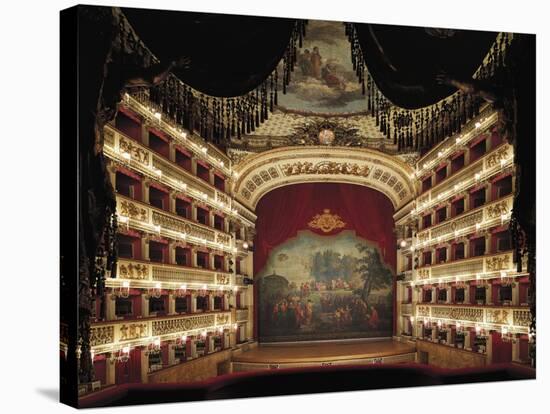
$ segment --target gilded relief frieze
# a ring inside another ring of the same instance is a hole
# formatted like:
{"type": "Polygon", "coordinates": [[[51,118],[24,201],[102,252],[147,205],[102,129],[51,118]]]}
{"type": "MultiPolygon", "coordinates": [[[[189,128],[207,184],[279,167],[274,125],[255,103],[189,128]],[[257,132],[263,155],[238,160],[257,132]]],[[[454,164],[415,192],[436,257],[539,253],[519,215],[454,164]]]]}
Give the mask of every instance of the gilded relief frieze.
{"type": "Polygon", "coordinates": [[[131,324],[122,324],[119,328],[120,337],[120,341],[132,340],[137,339],[148,337],[148,327],[147,323],[135,323],[131,324]]]}
{"type": "Polygon", "coordinates": [[[203,315],[179,319],[170,319],[152,322],[152,335],[155,336],[163,335],[172,333],[197,329],[205,328],[215,325],[215,315],[211,314],[209,315],[203,315]]]}
{"type": "Polygon", "coordinates": [[[122,200],[120,203],[120,215],[128,217],[134,219],[142,221],[148,221],[148,215],[146,209],[126,200],[122,200]]]}
{"type": "Polygon", "coordinates": [[[114,342],[114,326],[98,326],[96,327],[92,327],[90,333],[90,346],[97,346],[107,344],[114,342]]]}
{"type": "Polygon", "coordinates": [[[142,280],[148,278],[149,273],[148,268],[145,264],[133,263],[120,263],[119,268],[119,277],[125,279],[131,279],[142,280]]]}

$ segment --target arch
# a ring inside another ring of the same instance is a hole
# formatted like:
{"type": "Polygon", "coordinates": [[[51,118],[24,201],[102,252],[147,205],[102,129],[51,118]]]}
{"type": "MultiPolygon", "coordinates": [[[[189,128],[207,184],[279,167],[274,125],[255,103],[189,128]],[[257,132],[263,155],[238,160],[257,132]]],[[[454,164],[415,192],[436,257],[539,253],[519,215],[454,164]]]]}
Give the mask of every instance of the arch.
{"type": "Polygon", "coordinates": [[[238,201],[253,211],[261,197],[270,191],[286,185],[310,182],[333,182],[363,185],[382,192],[390,199],[396,212],[411,201],[415,195],[415,187],[411,178],[413,169],[397,157],[385,154],[380,151],[364,148],[329,147],[321,146],[310,146],[306,147],[290,147],[278,148],[245,158],[234,169],[238,175],[235,184],[234,193],[238,201]]]}

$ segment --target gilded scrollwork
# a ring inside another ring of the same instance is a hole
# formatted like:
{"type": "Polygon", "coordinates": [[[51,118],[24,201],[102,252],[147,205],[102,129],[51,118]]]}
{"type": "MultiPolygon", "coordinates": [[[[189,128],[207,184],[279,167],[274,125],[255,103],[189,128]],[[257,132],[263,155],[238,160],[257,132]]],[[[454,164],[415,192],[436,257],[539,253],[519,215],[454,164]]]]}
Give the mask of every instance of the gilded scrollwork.
{"type": "Polygon", "coordinates": [[[134,144],[128,140],[124,139],[125,138],[120,138],[119,145],[120,150],[129,154],[132,158],[134,160],[144,165],[149,165],[149,153],[145,150],[134,144]]]}
{"type": "Polygon", "coordinates": [[[417,315],[420,317],[429,317],[430,315],[430,307],[428,306],[417,306],[417,315]]]}
{"type": "Polygon", "coordinates": [[[103,345],[111,343],[114,341],[114,326],[99,326],[91,328],[90,337],[90,346],[96,346],[103,345]]]}
{"type": "Polygon", "coordinates": [[[504,146],[504,147],[498,150],[493,154],[490,155],[486,160],[486,166],[487,168],[491,168],[495,166],[500,165],[501,160],[505,160],[509,158],[509,148],[508,146],[504,146]]]}
{"type": "Polygon", "coordinates": [[[509,259],[509,255],[506,255],[502,256],[498,256],[487,258],[485,261],[485,265],[486,271],[490,272],[491,271],[496,271],[505,270],[509,268],[510,266],[509,259]]]}
{"type": "Polygon", "coordinates": [[[172,333],[197,329],[213,326],[215,322],[215,315],[202,315],[185,318],[161,320],[152,322],[152,335],[155,336],[168,334],[172,333]]]}
{"type": "Polygon", "coordinates": [[[365,165],[363,166],[353,163],[345,162],[323,161],[315,164],[308,161],[298,161],[291,164],[286,164],[282,165],[282,170],[285,176],[300,175],[305,174],[310,175],[317,174],[322,175],[327,174],[350,175],[364,177],[368,177],[370,170],[369,166],[365,165]]]}
{"type": "Polygon", "coordinates": [[[125,200],[122,200],[120,204],[120,214],[123,216],[142,221],[148,221],[147,211],[145,208],[139,207],[135,205],[135,204],[125,200]]]}
{"type": "Polygon", "coordinates": [[[513,310],[513,324],[516,326],[530,326],[531,320],[531,314],[529,310],[528,309],[522,310],[513,310]]]}
{"type": "Polygon", "coordinates": [[[127,264],[121,263],[119,269],[119,274],[121,278],[127,279],[131,279],[142,280],[148,278],[149,273],[148,268],[145,264],[133,263],[129,263],[127,264]]]}
{"type": "Polygon", "coordinates": [[[508,213],[508,206],[506,201],[504,201],[488,206],[486,209],[486,214],[488,219],[500,218],[503,214],[504,215],[508,213]]]}
{"type": "Polygon", "coordinates": [[[486,312],[486,322],[488,323],[501,324],[506,324],[510,323],[508,321],[509,311],[504,309],[487,309],[486,312]]]}
{"type": "Polygon", "coordinates": [[[325,233],[331,232],[336,229],[343,228],[346,226],[346,223],[342,221],[340,216],[336,214],[331,214],[329,209],[324,209],[323,213],[315,215],[312,219],[307,225],[311,228],[318,229],[325,233]]]}
{"type": "Polygon", "coordinates": [[[148,327],[147,323],[136,323],[132,324],[122,324],[119,329],[120,331],[120,341],[123,341],[143,338],[148,336],[148,327]]]}

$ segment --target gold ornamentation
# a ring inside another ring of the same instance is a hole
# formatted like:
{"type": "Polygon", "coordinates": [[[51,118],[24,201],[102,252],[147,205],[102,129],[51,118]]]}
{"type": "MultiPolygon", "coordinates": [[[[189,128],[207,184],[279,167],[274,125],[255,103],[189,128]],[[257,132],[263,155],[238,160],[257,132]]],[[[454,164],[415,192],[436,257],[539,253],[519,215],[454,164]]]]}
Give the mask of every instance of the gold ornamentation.
{"type": "Polygon", "coordinates": [[[230,314],[218,314],[220,315],[216,315],[216,325],[225,325],[230,323],[230,314]]]}
{"type": "Polygon", "coordinates": [[[430,315],[430,307],[428,306],[417,306],[417,315],[421,317],[429,317],[430,315]]]}
{"type": "Polygon", "coordinates": [[[501,160],[506,160],[508,157],[508,146],[505,146],[497,151],[486,159],[486,167],[489,168],[499,165],[501,160]]]}
{"type": "Polygon", "coordinates": [[[127,153],[131,155],[132,159],[140,163],[145,165],[149,165],[149,153],[143,149],[135,145],[131,142],[120,137],[119,146],[120,150],[127,153]]]}
{"type": "Polygon", "coordinates": [[[216,242],[218,243],[222,243],[228,245],[230,242],[230,236],[225,234],[219,233],[217,233],[216,236],[216,242]]]}
{"type": "Polygon", "coordinates": [[[131,340],[136,339],[143,338],[148,336],[148,330],[147,323],[138,323],[129,325],[123,324],[120,328],[120,341],[131,340]]]}
{"type": "Polygon", "coordinates": [[[120,212],[122,216],[125,216],[142,221],[147,221],[147,210],[141,207],[139,207],[132,203],[125,200],[122,200],[120,206],[122,207],[120,212]]]}
{"type": "Polygon", "coordinates": [[[148,267],[143,264],[136,264],[131,263],[127,264],[120,264],[120,278],[133,279],[142,280],[148,278],[148,267]]]}
{"type": "Polygon", "coordinates": [[[171,319],[152,322],[152,335],[155,336],[197,329],[213,326],[215,322],[215,315],[209,314],[211,315],[203,315],[177,319],[171,319]]]}
{"type": "Polygon", "coordinates": [[[417,269],[417,274],[420,279],[429,279],[430,277],[430,269],[419,269],[418,271],[417,269]]]}
{"type": "Polygon", "coordinates": [[[508,311],[503,309],[487,309],[486,320],[487,323],[504,324],[508,324],[508,311]]]}
{"type": "Polygon", "coordinates": [[[486,210],[487,218],[490,219],[499,218],[503,215],[507,214],[508,212],[507,201],[503,201],[496,204],[488,206],[486,210]]]}
{"type": "Polygon", "coordinates": [[[331,232],[335,229],[346,227],[346,223],[342,221],[340,216],[336,214],[331,214],[329,209],[324,209],[322,214],[316,214],[313,218],[308,224],[309,228],[319,229],[325,233],[331,232]]]}
{"type": "Polygon", "coordinates": [[[202,227],[195,225],[183,220],[179,219],[154,211],[152,214],[153,225],[159,225],[163,228],[184,233],[190,236],[208,240],[209,241],[214,242],[215,238],[215,233],[212,231],[202,227]]]}
{"type": "Polygon", "coordinates": [[[529,326],[531,322],[531,314],[529,310],[513,310],[513,324],[516,326],[529,326]]]}
{"type": "Polygon", "coordinates": [[[503,255],[505,256],[500,256],[488,258],[486,260],[486,271],[497,271],[504,270],[509,268],[509,256],[507,255],[503,255]]]}
{"type": "Polygon", "coordinates": [[[99,326],[97,327],[92,327],[90,334],[90,346],[97,346],[112,343],[114,340],[114,326],[99,326]]]}
{"type": "Polygon", "coordinates": [[[351,175],[363,177],[367,177],[370,172],[370,168],[367,166],[359,166],[358,164],[345,162],[345,163],[330,161],[325,161],[314,164],[311,162],[303,162],[299,161],[294,163],[281,165],[284,175],[288,176],[306,174],[310,175],[313,174],[334,174],[351,175]]]}
{"type": "Polygon", "coordinates": [[[226,274],[218,274],[220,273],[216,274],[216,284],[222,285],[226,285],[230,283],[230,275],[226,274]]]}

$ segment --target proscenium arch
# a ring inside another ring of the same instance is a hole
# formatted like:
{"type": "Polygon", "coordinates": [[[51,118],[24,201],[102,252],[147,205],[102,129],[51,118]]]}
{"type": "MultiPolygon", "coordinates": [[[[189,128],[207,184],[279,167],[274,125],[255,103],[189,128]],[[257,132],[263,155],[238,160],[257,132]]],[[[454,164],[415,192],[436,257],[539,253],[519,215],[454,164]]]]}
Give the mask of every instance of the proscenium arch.
{"type": "Polygon", "coordinates": [[[275,189],[286,185],[310,182],[331,182],[355,184],[369,187],[385,194],[391,201],[396,212],[410,202],[415,197],[415,186],[411,177],[414,169],[398,158],[375,150],[364,148],[331,147],[321,146],[309,146],[307,147],[287,147],[274,149],[246,158],[233,167],[238,176],[235,182],[234,193],[239,202],[254,211],[259,200],[267,193],[275,189]]]}

